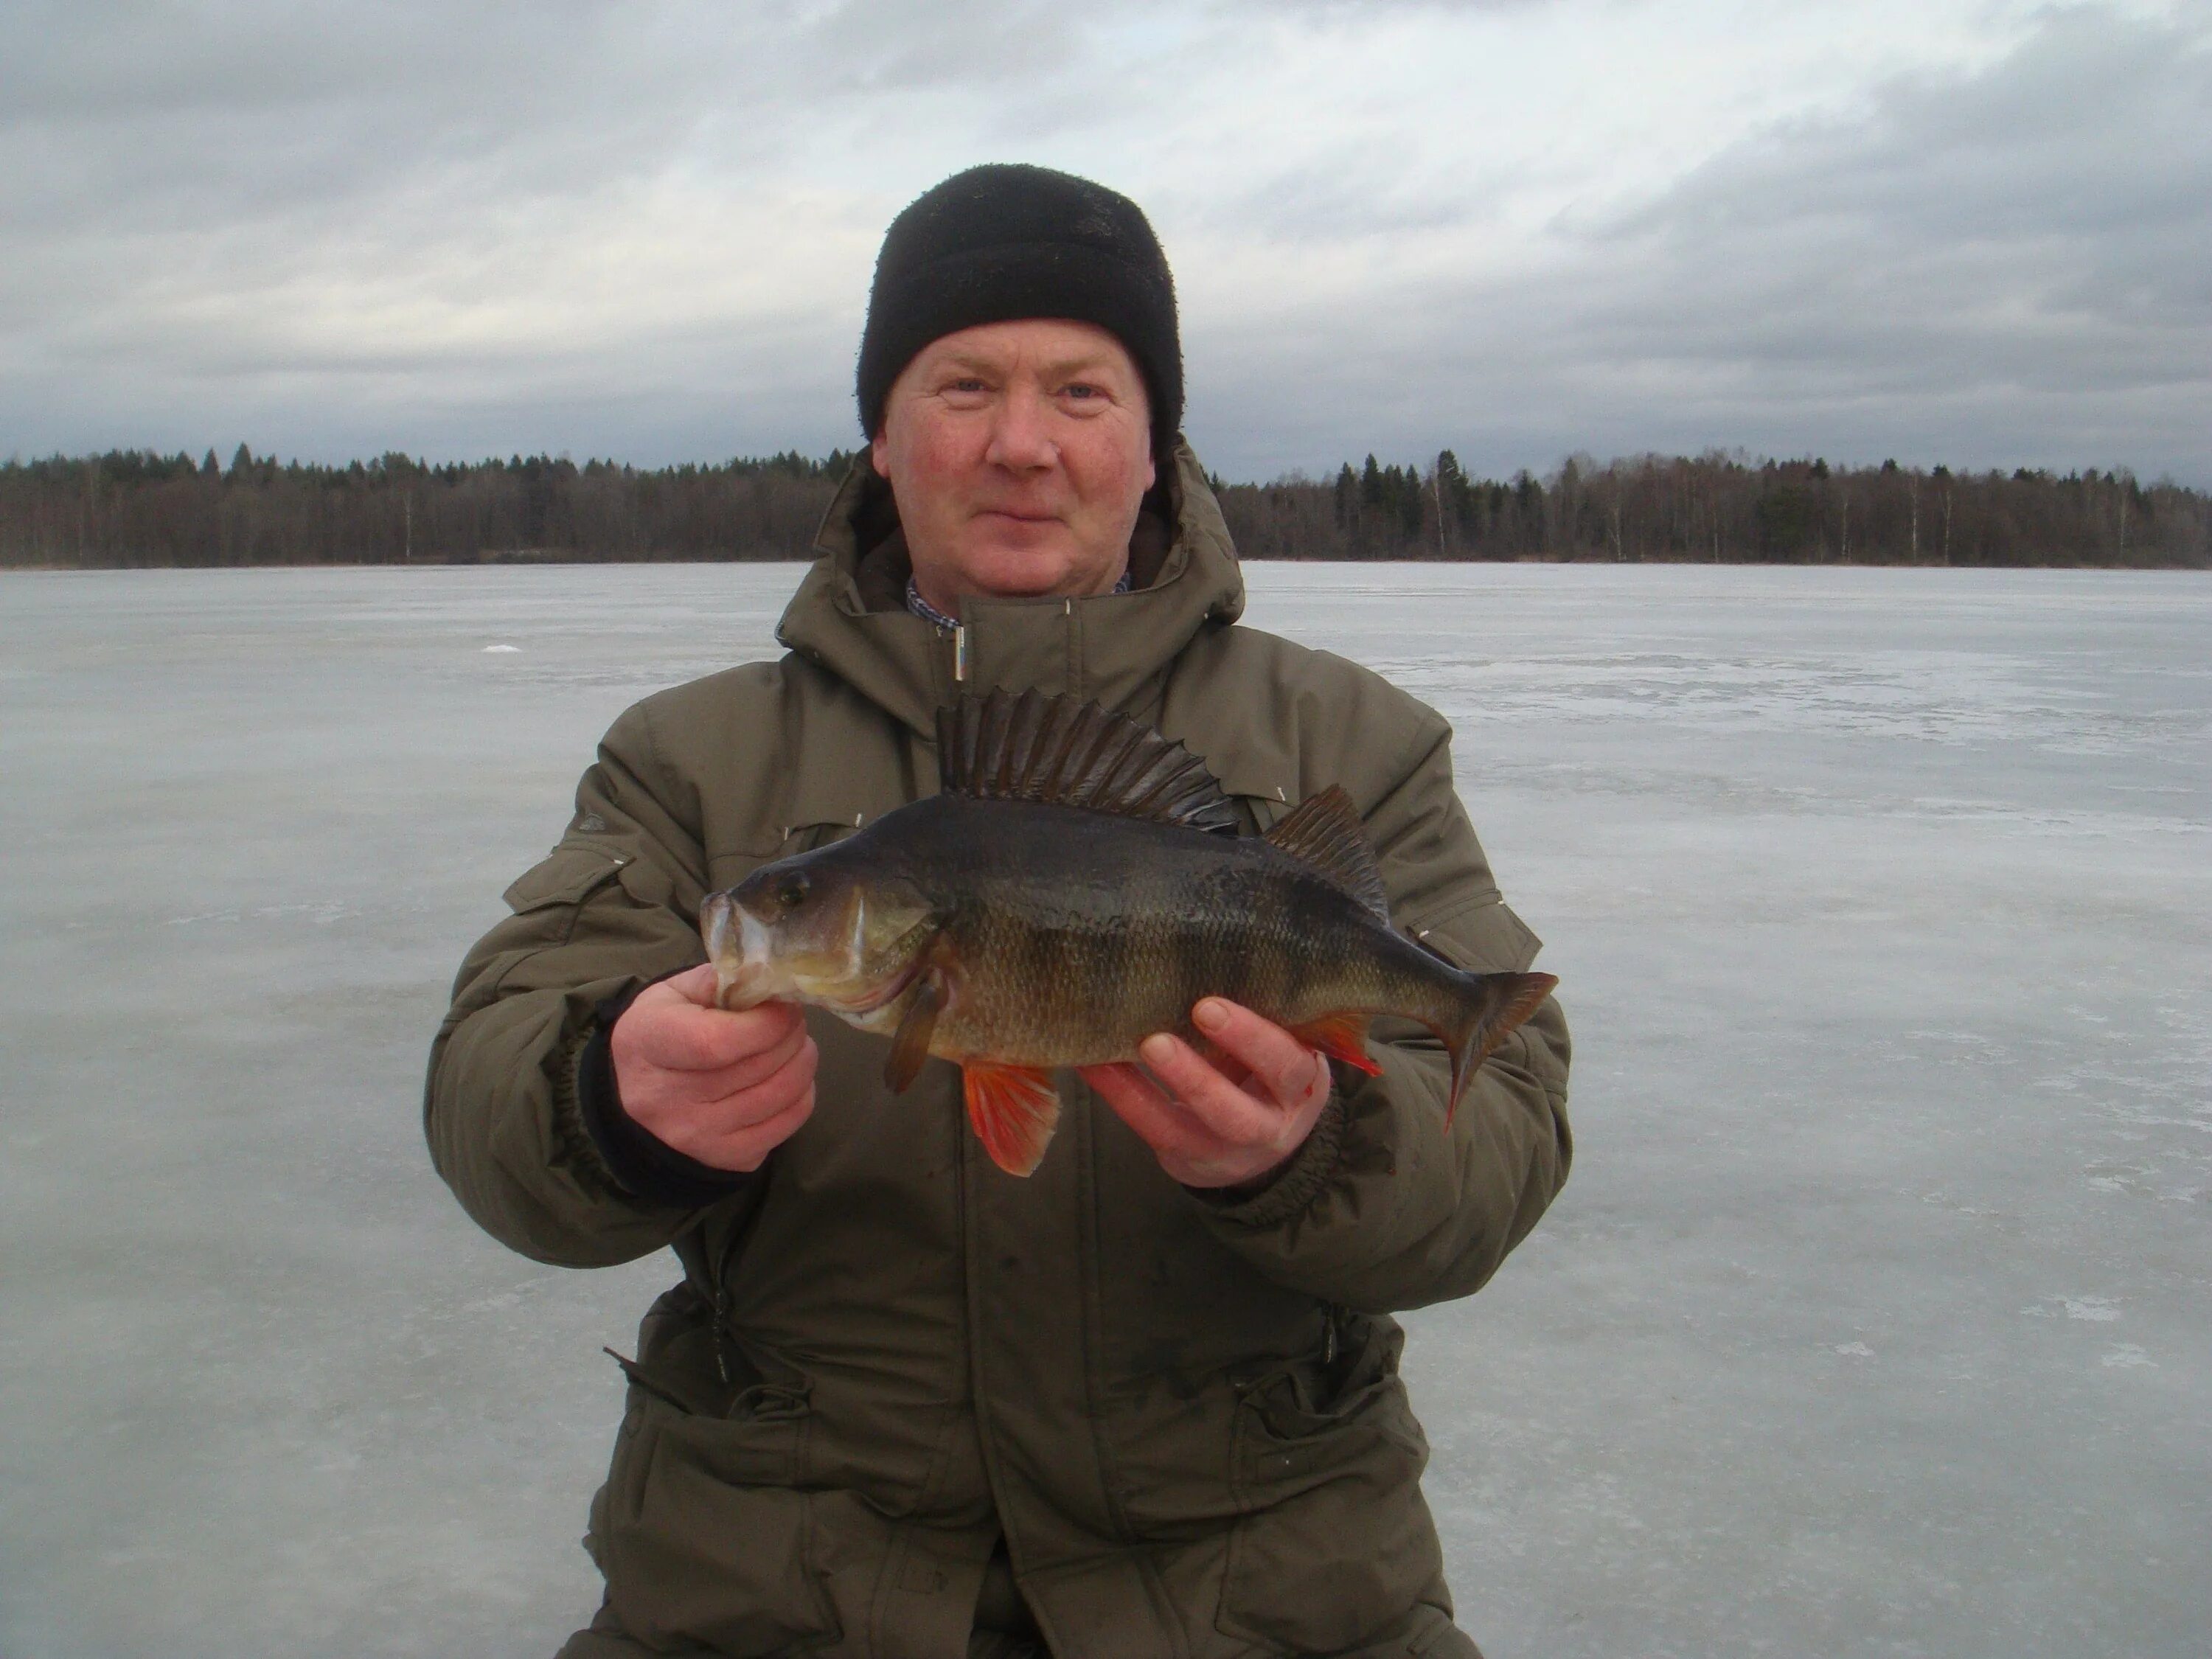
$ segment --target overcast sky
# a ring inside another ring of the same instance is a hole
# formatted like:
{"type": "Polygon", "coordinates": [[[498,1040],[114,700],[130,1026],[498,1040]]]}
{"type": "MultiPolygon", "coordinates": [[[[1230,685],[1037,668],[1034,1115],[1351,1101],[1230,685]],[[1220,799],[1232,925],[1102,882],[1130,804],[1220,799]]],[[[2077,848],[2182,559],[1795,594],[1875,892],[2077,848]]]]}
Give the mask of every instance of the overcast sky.
{"type": "Polygon", "coordinates": [[[725,0],[444,0],[340,6],[0,1],[0,457],[131,446],[345,459],[398,449],[444,459],[537,450],[653,463],[854,444],[851,369],[875,248],[891,215],[945,173],[981,160],[1030,160],[1086,173],[1135,196],[1160,230],[1180,285],[1194,443],[1231,478],[1455,452],[1476,471],[1548,471],[1565,454],[1706,450],[1974,465],[2120,466],[2212,484],[2212,4],[2030,5],[2000,0],[1446,0],[1102,5],[964,0],[736,4],[725,0]]]}

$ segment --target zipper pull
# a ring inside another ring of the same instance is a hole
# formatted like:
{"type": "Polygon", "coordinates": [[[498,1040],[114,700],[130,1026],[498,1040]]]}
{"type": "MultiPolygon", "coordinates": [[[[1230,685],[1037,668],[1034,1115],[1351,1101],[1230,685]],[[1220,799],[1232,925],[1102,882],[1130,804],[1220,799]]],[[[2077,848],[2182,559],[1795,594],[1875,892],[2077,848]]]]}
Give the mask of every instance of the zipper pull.
{"type": "MultiPolygon", "coordinates": [[[[718,1274],[713,1311],[713,1350],[718,1377],[726,1387],[732,1384],[727,1345],[727,1322],[731,1299],[725,1278],[718,1274]]],[[[724,1266],[726,1270],[729,1264],[726,1260],[724,1266]]]]}
{"type": "Polygon", "coordinates": [[[970,669],[970,660],[968,631],[963,624],[956,624],[953,632],[953,678],[956,684],[963,684],[968,680],[970,669]]]}

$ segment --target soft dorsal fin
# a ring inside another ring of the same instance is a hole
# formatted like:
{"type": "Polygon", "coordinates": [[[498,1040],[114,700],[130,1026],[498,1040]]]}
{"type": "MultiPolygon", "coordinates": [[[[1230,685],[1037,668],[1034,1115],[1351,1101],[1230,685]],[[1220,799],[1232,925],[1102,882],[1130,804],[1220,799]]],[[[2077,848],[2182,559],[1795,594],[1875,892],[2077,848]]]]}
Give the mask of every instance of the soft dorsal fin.
{"type": "Polygon", "coordinates": [[[1158,732],[1125,716],[1066,695],[1047,696],[1032,688],[1015,696],[999,688],[984,696],[965,696],[937,714],[940,786],[945,793],[976,799],[1018,799],[1061,805],[1232,835],[1239,830],[1234,806],[1201,760],[1158,732]]]}
{"type": "Polygon", "coordinates": [[[1266,833],[1266,839],[1281,851],[1311,866],[1358,900],[1386,923],[1389,921],[1388,899],[1371,843],[1349,794],[1342,787],[1334,785],[1306,799],[1266,833]]]}

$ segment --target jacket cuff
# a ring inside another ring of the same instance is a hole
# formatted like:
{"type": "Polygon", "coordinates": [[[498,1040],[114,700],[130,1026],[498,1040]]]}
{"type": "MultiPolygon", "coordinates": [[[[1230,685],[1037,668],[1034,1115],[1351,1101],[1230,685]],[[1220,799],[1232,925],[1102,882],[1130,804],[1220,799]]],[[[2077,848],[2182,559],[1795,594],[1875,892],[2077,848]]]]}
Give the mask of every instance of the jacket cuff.
{"type": "Polygon", "coordinates": [[[1306,1208],[1339,1165],[1347,1116],[1341,1090],[1334,1091],[1304,1143],[1279,1170],[1258,1182],[1218,1189],[1190,1189],[1217,1217],[1254,1230],[1277,1224],[1306,1208]]]}
{"type": "Polygon", "coordinates": [[[636,1122],[623,1107],[611,1057],[611,1033],[617,1019],[645,987],[639,986],[599,1004],[592,1030],[574,1057],[573,1075],[579,1116],[586,1135],[617,1185],[631,1196],[645,1202],[699,1209],[736,1193],[759,1178],[758,1174],[716,1169],[676,1151],[636,1122]]]}

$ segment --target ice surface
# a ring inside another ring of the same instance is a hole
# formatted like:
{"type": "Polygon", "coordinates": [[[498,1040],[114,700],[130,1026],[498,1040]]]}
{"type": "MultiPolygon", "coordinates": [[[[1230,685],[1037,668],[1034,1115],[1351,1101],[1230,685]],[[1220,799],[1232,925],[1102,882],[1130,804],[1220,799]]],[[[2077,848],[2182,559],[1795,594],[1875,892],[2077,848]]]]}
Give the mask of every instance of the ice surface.
{"type": "MultiPolygon", "coordinates": [[[[1465,1623],[1494,1656],[2189,1654],[2212,1620],[2212,580],[2131,574],[1256,566],[1252,621],[1376,665],[1453,718],[1461,786],[1513,903],[1543,935],[1577,1035],[1575,1177],[1535,1236],[1478,1299],[1413,1316],[1407,1370],[1436,1451],[1428,1481],[1465,1623]]],[[[668,1260],[591,1274],[538,1268],[477,1235],[429,1171],[417,1121],[420,1065],[453,969],[507,881],[558,835],[595,735],[644,691],[768,651],[792,567],[13,575],[0,579],[0,1654],[15,1659],[260,1654],[542,1656],[595,1605],[596,1579],[576,1541],[616,1425],[621,1381],[599,1345],[624,1346],[668,1260]]]]}

